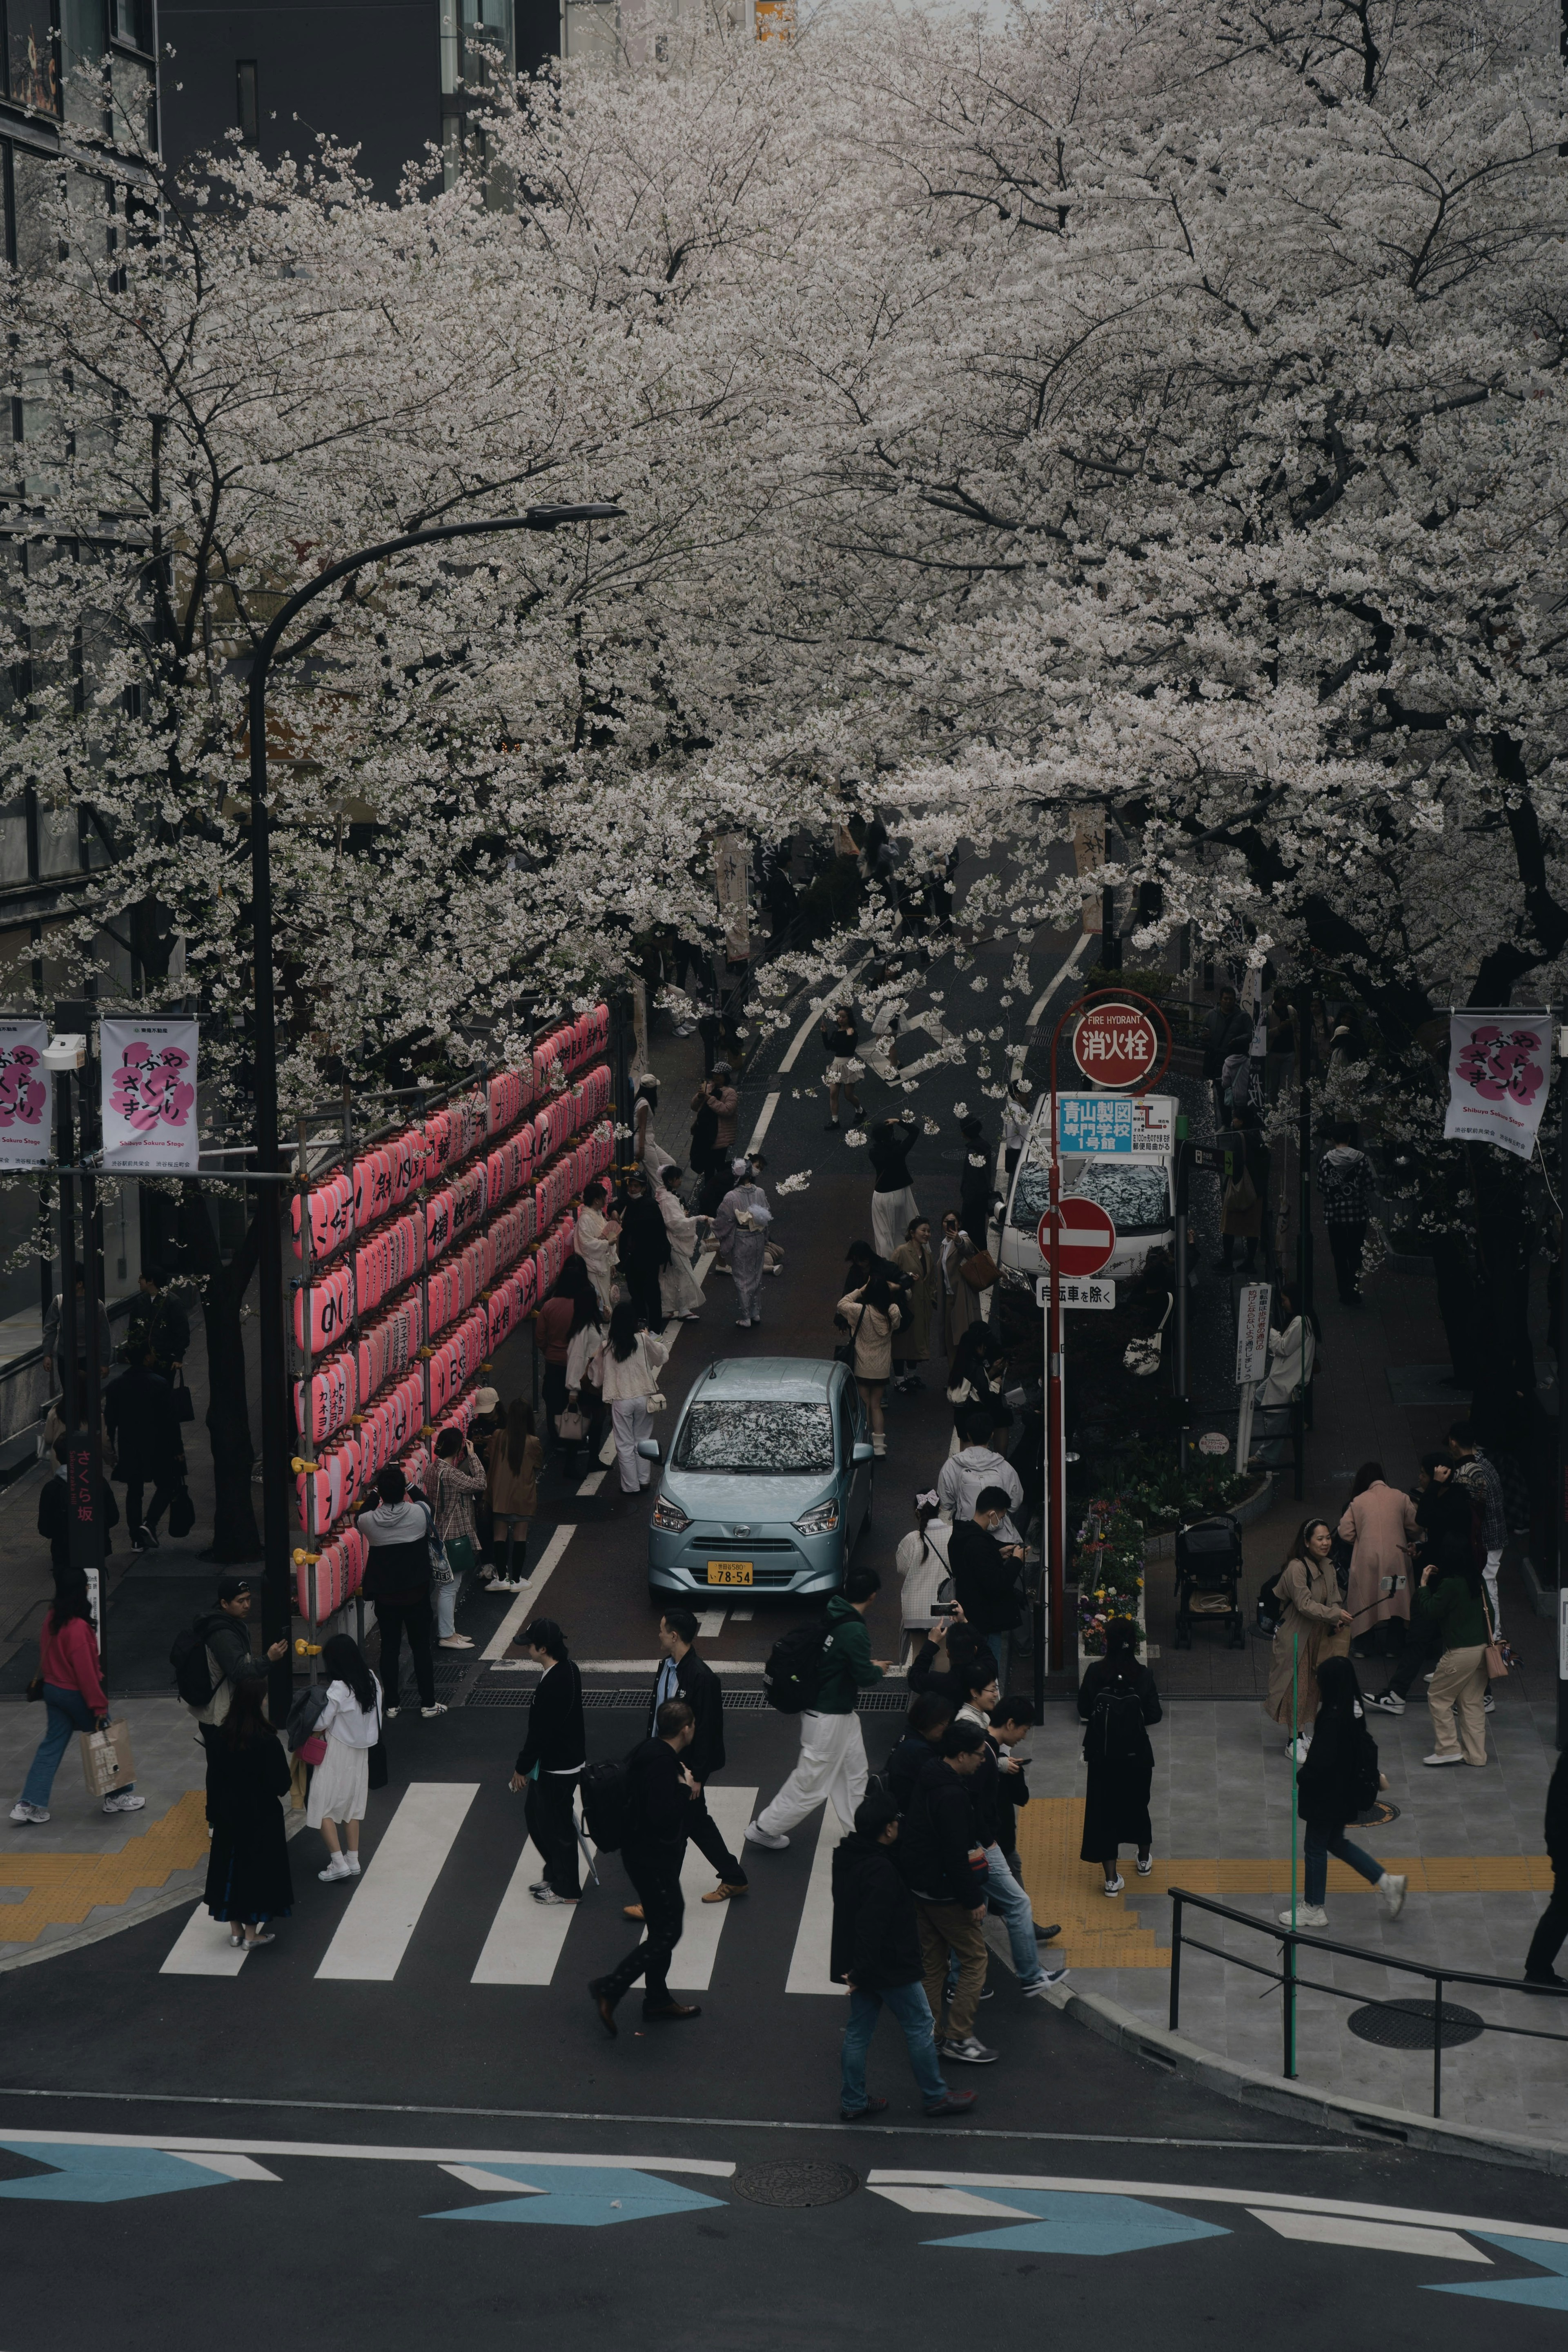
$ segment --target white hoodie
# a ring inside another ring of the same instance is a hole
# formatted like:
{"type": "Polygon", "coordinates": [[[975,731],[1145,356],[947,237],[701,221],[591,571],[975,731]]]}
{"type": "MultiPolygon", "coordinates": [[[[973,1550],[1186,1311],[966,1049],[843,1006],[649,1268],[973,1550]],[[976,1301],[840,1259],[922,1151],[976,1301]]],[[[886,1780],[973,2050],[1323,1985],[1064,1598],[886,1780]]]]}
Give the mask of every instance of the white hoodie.
{"type": "Polygon", "coordinates": [[[970,1445],[948,1459],[938,1476],[936,1489],[942,1514],[955,1525],[973,1517],[978,1496],[988,1487],[998,1486],[1009,1494],[1011,1507],[996,1534],[1002,1544],[1021,1544],[1023,1539],[1011,1514],[1023,1504],[1023,1487],[1017,1474],[999,1453],[991,1447],[970,1445]]]}

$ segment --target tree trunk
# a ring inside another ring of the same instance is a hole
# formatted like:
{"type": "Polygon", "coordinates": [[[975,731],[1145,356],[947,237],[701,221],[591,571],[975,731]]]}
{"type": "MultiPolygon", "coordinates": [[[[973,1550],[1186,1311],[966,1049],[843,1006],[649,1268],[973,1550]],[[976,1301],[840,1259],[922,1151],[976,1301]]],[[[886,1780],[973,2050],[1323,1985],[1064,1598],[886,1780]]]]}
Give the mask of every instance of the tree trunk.
{"type": "Polygon", "coordinates": [[[225,1564],[259,1560],[263,1551],[250,1480],[256,1456],[250,1429],[241,1307],[257,1261],[258,1233],[254,1218],[230,1265],[223,1265],[213,1223],[199,1185],[184,1183],[178,1222],[179,1237],[200,1285],[207,1349],[209,1402],[205,1417],[213,1461],[215,1493],[213,1542],[207,1557],[225,1564]]]}
{"type": "Polygon", "coordinates": [[[1430,1243],[1436,1276],[1436,1303],[1447,1338],[1456,1382],[1463,1390],[1474,1388],[1477,1372],[1477,1306],[1468,1237],[1463,1232],[1452,1231],[1433,1236],[1430,1243]]]}

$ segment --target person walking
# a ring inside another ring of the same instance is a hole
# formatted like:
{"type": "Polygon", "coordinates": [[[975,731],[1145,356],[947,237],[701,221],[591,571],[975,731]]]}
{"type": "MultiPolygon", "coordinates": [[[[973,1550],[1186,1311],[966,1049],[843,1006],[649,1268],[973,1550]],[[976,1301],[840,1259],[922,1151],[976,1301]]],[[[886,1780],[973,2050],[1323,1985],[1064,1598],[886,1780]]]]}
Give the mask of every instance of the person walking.
{"type": "Polygon", "coordinates": [[[662,1328],[661,1277],[671,1254],[668,1233],[642,1169],[635,1168],[628,1172],[619,1210],[619,1261],[633,1306],[650,1328],[662,1328]]]}
{"type": "Polygon", "coordinates": [[[477,1568],[478,1533],[475,1517],[476,1504],[487,1496],[487,1474],[468,1439],[458,1428],[446,1428],[437,1435],[432,1479],[435,1532],[441,1548],[445,1574],[437,1569],[435,1593],[437,1645],[457,1651],[474,1647],[470,1638],[455,1632],[455,1613],[465,1579],[477,1568]]]}
{"type": "Polygon", "coordinates": [[[1282,1925],[1317,1929],[1330,1924],[1325,1902],[1329,1857],[1342,1861],[1377,1890],[1391,1918],[1398,1916],[1405,1899],[1407,1878],[1386,1873],[1380,1863],[1346,1839],[1345,1829],[1373,1806],[1387,1780],[1379,1769],[1377,1747],[1365,1721],[1355,1669],[1348,1656],[1324,1658],[1318,1673],[1321,1704],[1310,1753],[1297,1773],[1298,1810],[1304,1825],[1304,1904],[1293,1912],[1288,1908],[1277,1914],[1282,1925]]]}
{"type": "Polygon", "coordinates": [[[689,1806],[697,1799],[698,1785],[682,1760],[696,1729],[692,1709],[682,1700],[669,1700],[658,1709],[653,1735],[642,1741],[627,1757],[626,1824],[620,1851],[644,1917],[646,1935],[612,1971],[591,1981],[587,1990],[610,2036],[616,2037],[616,2005],[640,1976],[644,1982],[644,2021],[687,2021],[700,2016],[700,2005],[675,2002],[668,1986],[668,1965],[683,1931],[684,1904],[680,1877],[689,1806]]]}
{"type": "Polygon", "coordinates": [[[738,1328],[746,1328],[761,1324],[760,1304],[767,1241],[773,1215],[750,1160],[739,1157],[731,1163],[731,1184],[720,1203],[714,1224],[715,1243],[727,1260],[735,1284],[738,1328]]]}
{"type": "MultiPolygon", "coordinates": [[[[1414,1503],[1415,1523],[1412,1546],[1420,1555],[1422,1567],[1430,1559],[1442,1565],[1456,1556],[1461,1563],[1472,1558],[1472,1528],[1479,1514],[1468,1489],[1456,1478],[1454,1458],[1447,1452],[1433,1452],[1422,1457],[1422,1487],[1414,1503]]],[[[1440,1653],[1435,1630],[1415,1615],[1412,1588],[1405,1643],[1394,1664],[1385,1689],[1366,1698],[1366,1705],[1393,1715],[1403,1715],[1409,1692],[1418,1673],[1436,1663],[1440,1653]]]]}
{"type": "Polygon", "coordinates": [[[1333,1139],[1321,1157],[1319,1169],[1320,1193],[1342,1304],[1361,1305],[1361,1267],[1373,1194],[1373,1175],[1370,1160],[1358,1145],[1358,1130],[1353,1123],[1340,1122],[1330,1130],[1333,1139]]]}
{"type": "Polygon", "coordinates": [[[270,1922],[291,1915],[293,1895],[282,1801],[290,1793],[290,1766],[284,1746],[265,1713],[266,1685],[252,1676],[236,1685],[232,1704],[208,1750],[207,1803],[212,1830],[204,1899],[212,1916],[229,1925],[230,1947],[252,1948],[276,1940],[270,1922]]]}
{"type": "Polygon", "coordinates": [[[312,1735],[325,1739],[325,1754],[312,1770],[306,1807],[306,1826],[320,1830],[328,1851],[328,1864],[317,1875],[326,1883],[360,1875],[359,1841],[368,1802],[370,1754],[381,1738],[384,1709],[382,1686],[353,1638],[340,1633],[322,1644],[321,1668],[329,1678],[325,1704],[311,1727],[312,1735]]]}
{"type": "MultiPolygon", "coordinates": [[[[694,1647],[700,1627],[695,1613],[683,1607],[671,1607],[661,1616],[658,1636],[663,1659],[655,1673],[647,1729],[652,1738],[659,1707],[671,1698],[679,1698],[692,1709],[695,1734],[684,1758],[699,1793],[685,1815],[687,1841],[698,1848],[715,1870],[718,1885],[700,1897],[708,1905],[743,1895],[750,1890],[745,1866],[730,1852],[706,1802],[706,1784],[725,1764],[722,1690],[718,1677],[694,1647]]],[[[641,1906],[626,1906],[626,1916],[642,1918],[641,1906]]]]}
{"type": "Polygon", "coordinates": [[[429,1507],[408,1496],[404,1471],[393,1463],[380,1470],[375,1480],[376,1505],[360,1514],[356,1523],[369,1548],[363,1582],[363,1597],[374,1602],[381,1640],[380,1673],[386,1720],[399,1712],[399,1655],[402,1635],[406,1633],[423,1717],[429,1719],[448,1711],[435,1696],[431,1648],[431,1610],[433,1518],[429,1507]]]}
{"type": "Polygon", "coordinates": [[[1452,1547],[1447,1557],[1426,1564],[1415,1599],[1414,1612],[1417,1623],[1431,1628],[1442,1651],[1426,1696],[1436,1739],[1433,1752],[1422,1759],[1429,1768],[1465,1764],[1479,1769],[1486,1765],[1485,1716],[1487,1646],[1494,1638],[1482,1570],[1472,1556],[1462,1556],[1452,1547]]]}
{"type": "Polygon", "coordinates": [[[530,1886],[534,1901],[548,1906],[580,1900],[579,1851],[574,1807],[576,1788],[587,1760],[581,1672],[570,1657],[564,1633],[555,1620],[537,1619],[521,1637],[531,1658],[545,1669],[533,1694],[525,1741],[509,1783],[514,1793],[526,1790],[525,1817],[527,1831],[542,1861],[543,1876],[530,1886]]]}
{"type": "Polygon", "coordinates": [[[834,1848],[829,1974],[850,1989],[849,2019],[842,2041],[840,2116],[845,2122],[886,2111],[889,2102],[867,2091],[867,2058],[879,2017],[886,2007],[904,2032],[911,2070],[928,2117],[970,2112],[976,2095],[950,2091],[936,2058],[933,2021],[922,1981],[924,1966],[917,1906],[892,1858],[900,1830],[898,1809],[889,1796],[879,1791],[868,1795],[856,1811],[853,1830],[834,1848]]]}
{"type": "Polygon", "coordinates": [[[656,1202],[664,1222],[671,1253],[660,1274],[660,1309],[663,1319],[699,1320],[705,1297],[693,1268],[701,1230],[698,1220],[688,1212],[674,1187],[680,1172],[675,1163],[669,1161],[658,1169],[654,1179],[656,1202]]]}
{"type": "MultiPolygon", "coordinates": [[[[50,1820],[49,1801],[57,1771],[73,1734],[105,1727],[110,1715],[84,1570],[68,1569],[57,1579],[55,1597],[45,1615],[40,1638],[37,1694],[45,1702],[46,1727],[9,1818],[16,1825],[43,1825],[50,1820]]],[[[101,1812],[110,1816],[142,1810],[146,1801],[129,1783],[101,1799],[101,1812]]]]}
{"type": "Polygon", "coordinates": [[[168,1276],[159,1265],[145,1265],[138,1276],[138,1295],[131,1306],[122,1359],[128,1365],[136,1360],[133,1351],[139,1346],[145,1349],[145,1359],[151,1369],[172,1387],[174,1374],[181,1373],[191,1339],[189,1320],[183,1307],[168,1290],[168,1276]]]}
{"type": "Polygon", "coordinates": [[[1005,1689],[1011,1638],[1024,1614],[1017,1585],[1025,1557],[1022,1544],[1006,1542],[1000,1533],[1006,1519],[1010,1495],[1003,1486],[984,1487],[975,1498],[972,1517],[953,1523],[947,1549],[954,1598],[971,1629],[986,1643],[996,1659],[998,1689],[1005,1689]]]}
{"type": "Polygon", "coordinates": [[[663,1148],[655,1130],[658,1102],[658,1081],[652,1073],[645,1073],[637,1081],[633,1108],[633,1157],[647,1172],[651,1181],[657,1172],[674,1164],[673,1156],[663,1148]]]}
{"type": "Polygon", "coordinates": [[[637,1454],[638,1444],[652,1433],[648,1397],[658,1394],[658,1373],[668,1359],[668,1349],[664,1339],[638,1328],[637,1310],[629,1300],[619,1302],[611,1314],[608,1337],[602,1354],[602,1395],[611,1409],[622,1496],[636,1496],[651,1482],[650,1465],[637,1454]]]}
{"type": "Polygon", "coordinates": [[[962,1226],[956,1213],[949,1213],[942,1219],[942,1237],[939,1254],[939,1271],[942,1286],[943,1349],[951,1367],[965,1331],[981,1319],[979,1294],[963,1276],[962,1268],[975,1254],[974,1243],[962,1226]]]}
{"type": "Polygon", "coordinates": [[[126,1486],[126,1519],[132,1541],[139,1550],[158,1549],[157,1525],[184,1483],[185,1468],[182,1430],[169,1381],[152,1368],[146,1343],[141,1340],[126,1343],[127,1369],[108,1385],[103,1401],[104,1420],[115,1449],[117,1476],[126,1486]],[[151,1502],[143,1513],[143,1495],[149,1483],[153,1490],[151,1502]]]}
{"type": "Polygon", "coordinates": [[[868,1149],[875,1177],[871,1202],[872,1238],[878,1252],[891,1261],[907,1236],[912,1221],[919,1216],[919,1206],[909,1176],[908,1160],[921,1136],[915,1111],[907,1106],[901,1112],[887,1116],[872,1126],[868,1149]]]}
{"type": "Polygon", "coordinates": [[[1079,1859],[1101,1864],[1106,1896],[1118,1896],[1125,1885],[1117,1863],[1121,1843],[1134,1844],[1138,1875],[1149,1876],[1152,1864],[1150,1801],[1154,1759],[1147,1727],[1162,1720],[1162,1706],[1152,1672],[1137,1659],[1139,1627],[1134,1620],[1114,1616],[1106,1622],[1104,1656],[1089,1664],[1079,1685],[1077,1708],[1085,1726],[1082,1752],[1089,1777],[1079,1859]]]}
{"type": "Polygon", "coordinates": [[[845,1294],[837,1303],[835,1320],[852,1334],[851,1365],[860,1397],[869,1414],[874,1455],[885,1457],[886,1443],[883,1401],[892,1365],[892,1335],[902,1324],[902,1310],[884,1278],[875,1275],[857,1289],[845,1294]]]}
{"type": "Polygon", "coordinates": [[[487,1468],[488,1491],[500,1570],[495,1590],[520,1591],[523,1585],[530,1526],[538,1510],[537,1483],[543,1465],[543,1448],[535,1432],[532,1408],[520,1396],[508,1402],[506,1426],[490,1438],[487,1468]]]}
{"type": "Polygon", "coordinates": [[[1542,1986],[1568,1985],[1554,1965],[1568,1931],[1568,1748],[1560,1751],[1547,1793],[1544,1825],[1544,1842],[1554,1876],[1552,1896],[1536,1927],[1526,1958],[1524,1973],[1526,1983],[1542,1986]]]}
{"type": "Polygon", "coordinates": [[[1009,1758],[1005,1766],[1000,1743],[990,1737],[989,1712],[1000,1706],[1000,1694],[994,1682],[972,1694],[954,1719],[977,1725],[985,1738],[985,1751],[968,1786],[973,1823],[987,1868],[987,1907],[1002,1918],[1020,1992],[1026,1998],[1039,1998],[1066,1977],[1066,1967],[1047,1970],[1042,1966],[1029,1897],[1009,1866],[1002,1849],[1004,1827],[1010,1834],[1013,1820],[1011,1808],[1005,1808],[999,1788],[1005,1774],[1016,1769],[1009,1758]]]}
{"type": "Polygon", "coordinates": [[[984,1249],[994,1195],[993,1156],[978,1118],[968,1115],[958,1123],[965,1149],[964,1167],[960,1184],[959,1222],[969,1235],[973,1236],[976,1250],[984,1249]]]}
{"type": "Polygon", "coordinates": [[[973,1722],[953,1720],[942,1738],[940,1752],[921,1768],[900,1832],[899,1867],[916,1901],[926,2002],[937,2022],[938,2057],[973,2064],[994,2063],[1000,2053],[978,2041],[973,2027],[986,1973],[987,1950],[983,1933],[989,1884],[984,1854],[976,1832],[969,1785],[989,1754],[984,1732],[973,1722]],[[956,1958],[957,1977],[950,1990],[950,1969],[956,1958]]]}
{"type": "Polygon", "coordinates": [[[825,1055],[825,1078],[827,1087],[830,1116],[825,1126],[827,1132],[839,1127],[839,1098],[841,1091],[847,1097],[858,1118],[866,1117],[864,1107],[855,1090],[855,1079],[860,1075],[858,1031],[851,1006],[841,1003],[818,1033],[825,1055]]]}
{"type": "Polygon", "coordinates": [[[931,1221],[917,1214],[909,1219],[903,1240],[892,1254],[891,1262],[903,1280],[902,1306],[904,1319],[893,1357],[894,1387],[903,1392],[915,1392],[923,1385],[916,1367],[930,1360],[931,1319],[939,1302],[936,1260],[931,1245],[931,1221]]]}
{"type": "Polygon", "coordinates": [[[1304,1761],[1319,1705],[1317,1668],[1322,1658],[1349,1653],[1351,1615],[1342,1602],[1331,1557],[1333,1532],[1328,1521],[1316,1517],[1303,1522],[1275,1586],[1279,1615],[1272,1643],[1267,1706],[1270,1717],[1289,1731],[1286,1750],[1298,1765],[1304,1761]]]}
{"type": "Polygon", "coordinates": [[[1215,1008],[1206,1016],[1199,1034],[1203,1059],[1202,1075],[1212,1089],[1215,1130],[1223,1129],[1228,1119],[1225,1076],[1227,1065],[1249,1054],[1254,1024],[1250,1015],[1240,1009],[1235,989],[1227,984],[1221,989],[1215,1008]]]}
{"type": "Polygon", "coordinates": [[[934,1488],[914,1496],[916,1528],[900,1540],[894,1561],[901,1584],[901,1619],[909,1650],[912,1651],[941,1619],[939,1597],[950,1580],[949,1546],[951,1528],[939,1517],[939,1496],[934,1488]]]}
{"type": "Polygon", "coordinates": [[[1376,1637],[1390,1649],[1402,1649],[1410,1612],[1411,1540],[1417,1526],[1417,1508],[1410,1495],[1386,1484],[1381,1464],[1368,1460],[1358,1468],[1350,1502],[1338,1526],[1338,1538],[1352,1544],[1346,1604],[1351,1617],[1352,1642],[1363,1644],[1375,1627],[1389,1626],[1389,1634],[1376,1637]]]}
{"type": "Polygon", "coordinates": [[[609,1315],[614,1303],[616,1247],[620,1232],[619,1223],[607,1213],[609,1188],[599,1179],[585,1185],[574,1233],[574,1250],[586,1266],[604,1313],[609,1315]]]}
{"type": "Polygon", "coordinates": [[[1229,1273],[1235,1264],[1235,1244],[1239,1238],[1244,1243],[1244,1271],[1249,1278],[1255,1271],[1268,1189],[1268,1164],[1260,1133],[1249,1125],[1245,1108],[1233,1108],[1223,1138],[1230,1146],[1228,1171],[1221,1199],[1220,1251],[1216,1270],[1229,1273]]]}
{"type": "Polygon", "coordinates": [[[914,1788],[923,1766],[940,1752],[942,1738],[956,1715],[952,1700],[940,1693],[926,1690],[912,1699],[907,1712],[905,1729],[889,1754],[880,1777],[898,1813],[907,1812],[913,1800],[914,1788]]]}
{"type": "Polygon", "coordinates": [[[825,1614],[820,1669],[814,1704],[802,1713],[800,1759],[776,1795],[746,1828],[748,1843],[771,1850],[782,1850],[789,1844],[789,1832],[827,1799],[842,1824],[851,1822],[866,1789],[868,1767],[859,1721],[855,1709],[856,1691],[881,1681],[891,1662],[873,1659],[864,1619],[880,1588],[880,1577],[870,1568],[854,1568],[846,1574],[842,1591],[829,1601],[825,1614]]]}
{"type": "Polygon", "coordinates": [[[1471,1422],[1458,1422],[1449,1428],[1447,1444],[1456,1465],[1456,1477],[1469,1492],[1479,1509],[1481,1538],[1485,1552],[1483,1577],[1489,1604],[1493,1639],[1500,1631],[1500,1609],[1498,1588],[1502,1552],[1507,1538],[1507,1519],[1502,1485],[1497,1469],[1483,1449],[1471,1422]]]}

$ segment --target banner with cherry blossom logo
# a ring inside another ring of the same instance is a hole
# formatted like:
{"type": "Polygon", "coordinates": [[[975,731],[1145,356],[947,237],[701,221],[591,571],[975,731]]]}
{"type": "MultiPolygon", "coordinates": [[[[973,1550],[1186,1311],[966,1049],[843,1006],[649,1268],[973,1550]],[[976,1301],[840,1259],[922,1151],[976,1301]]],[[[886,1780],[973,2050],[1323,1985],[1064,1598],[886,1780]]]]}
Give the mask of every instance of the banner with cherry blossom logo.
{"type": "Polygon", "coordinates": [[[104,1166],[137,1174],[198,1171],[198,1123],[196,1107],[198,1024],[187,1019],[105,1019],[100,1024],[101,1107],[104,1166]]]}
{"type": "Polygon", "coordinates": [[[1531,1158],[1550,1087],[1552,1030],[1549,1012],[1511,1009],[1504,1013],[1456,1012],[1450,1018],[1449,1097],[1444,1130],[1445,1138],[1486,1141],[1522,1158],[1531,1158]]]}
{"type": "Polygon", "coordinates": [[[0,1167],[37,1166],[48,1160],[52,1148],[52,1079],[42,1060],[48,1034],[47,1023],[35,1019],[0,1020],[0,1167]]]}

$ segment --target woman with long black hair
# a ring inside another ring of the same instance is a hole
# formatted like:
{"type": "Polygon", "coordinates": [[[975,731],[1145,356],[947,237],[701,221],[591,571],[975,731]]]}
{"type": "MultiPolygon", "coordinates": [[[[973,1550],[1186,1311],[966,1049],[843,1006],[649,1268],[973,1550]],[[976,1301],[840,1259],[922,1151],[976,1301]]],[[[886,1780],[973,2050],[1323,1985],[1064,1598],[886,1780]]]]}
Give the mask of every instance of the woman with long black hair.
{"type": "Polygon", "coordinates": [[[321,1652],[322,1667],[330,1678],[325,1706],[312,1727],[313,1735],[326,1738],[326,1755],[312,1772],[307,1808],[307,1825],[321,1831],[330,1853],[328,1866],[317,1874],[326,1882],[359,1875],[359,1829],[367,1811],[369,1756],[381,1735],[383,1714],[381,1685],[354,1643],[346,1633],[328,1639],[321,1652]],[[346,1831],[346,1853],[340,1843],[338,1823],[346,1831]]]}
{"type": "Polygon", "coordinates": [[[1385,1780],[1379,1771],[1378,1750],[1365,1721],[1355,1668],[1347,1655],[1323,1657],[1317,1670],[1319,1708],[1310,1752],[1297,1772],[1298,1809],[1304,1826],[1304,1904],[1294,1911],[1283,1910],[1278,1915],[1283,1925],[1315,1928],[1326,1926],[1327,1868],[1331,1854],[1376,1888],[1391,1917],[1398,1916],[1406,1895],[1406,1877],[1386,1874],[1380,1863],[1346,1839],[1345,1829],[1371,1808],[1385,1780]]]}
{"type": "MultiPolygon", "coordinates": [[[[109,1712],[84,1571],[67,1570],[58,1574],[54,1601],[46,1615],[40,1636],[39,1692],[47,1706],[47,1728],[32,1760],[21,1796],[8,1816],[13,1823],[40,1825],[49,1822],[48,1803],[58,1768],[74,1732],[89,1732],[107,1722],[109,1712]]],[[[128,1784],[102,1800],[103,1813],[114,1814],[142,1810],[146,1801],[128,1784]]]]}
{"type": "Polygon", "coordinates": [[[1101,1865],[1104,1895],[1114,1898],[1125,1886],[1117,1861],[1121,1843],[1134,1844],[1139,1875],[1151,1875],[1152,1864],[1150,1803],[1154,1759],[1147,1727],[1161,1721],[1163,1711],[1154,1679],[1137,1656],[1138,1627],[1133,1620],[1113,1617],[1106,1622],[1104,1656],[1088,1665],[1079,1690],[1078,1707],[1085,1725],[1083,1753],[1089,1777],[1079,1859],[1101,1865]]]}
{"type": "Polygon", "coordinates": [[[231,1704],[222,1725],[216,1727],[207,1747],[207,1811],[213,1831],[204,1898],[213,1917],[228,1923],[230,1947],[250,1948],[275,1940],[268,1922],[292,1913],[292,1889],[282,1803],[290,1788],[290,1766],[283,1745],[265,1714],[267,1685],[261,1676],[247,1676],[232,1684],[231,1704]]]}
{"type": "Polygon", "coordinates": [[[644,1320],[652,1328],[661,1325],[660,1275],[671,1257],[671,1246],[668,1230],[641,1168],[629,1171],[617,1213],[620,1220],[619,1261],[632,1301],[644,1320]]]}

